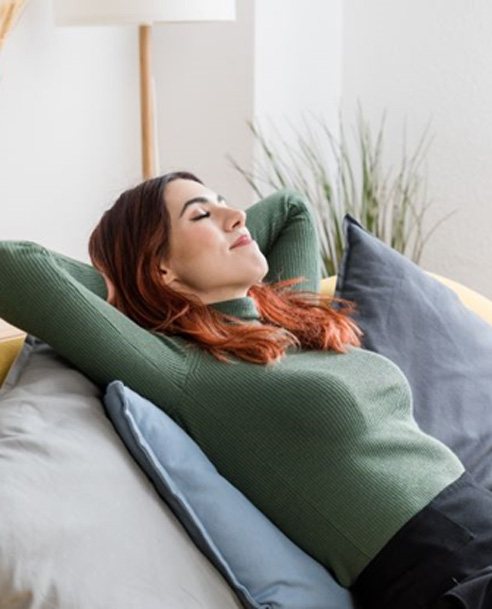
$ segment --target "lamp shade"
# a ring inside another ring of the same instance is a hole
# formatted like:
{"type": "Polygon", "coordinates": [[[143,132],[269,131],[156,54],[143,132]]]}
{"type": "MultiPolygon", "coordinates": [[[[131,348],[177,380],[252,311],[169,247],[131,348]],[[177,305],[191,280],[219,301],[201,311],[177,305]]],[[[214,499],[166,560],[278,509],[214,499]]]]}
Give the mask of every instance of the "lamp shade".
{"type": "Polygon", "coordinates": [[[235,19],[235,0],[53,0],[55,21],[56,25],[120,25],[131,24],[144,25],[159,22],[229,21],[235,19]]]}

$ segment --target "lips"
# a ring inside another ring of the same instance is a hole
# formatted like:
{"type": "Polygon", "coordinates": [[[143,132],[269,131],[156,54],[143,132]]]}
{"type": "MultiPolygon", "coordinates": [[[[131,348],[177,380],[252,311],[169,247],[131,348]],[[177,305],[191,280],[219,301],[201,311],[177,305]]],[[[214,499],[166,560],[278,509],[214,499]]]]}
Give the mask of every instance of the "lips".
{"type": "Polygon", "coordinates": [[[230,249],[244,245],[246,245],[252,242],[252,238],[247,235],[243,235],[237,239],[233,244],[230,249]]]}

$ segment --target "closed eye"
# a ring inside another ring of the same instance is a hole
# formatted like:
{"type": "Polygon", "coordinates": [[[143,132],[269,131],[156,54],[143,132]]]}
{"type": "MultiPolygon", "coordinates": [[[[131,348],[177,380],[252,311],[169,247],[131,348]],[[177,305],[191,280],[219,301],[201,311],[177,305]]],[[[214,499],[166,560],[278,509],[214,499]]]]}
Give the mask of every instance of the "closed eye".
{"type": "Polygon", "coordinates": [[[203,212],[205,213],[192,219],[192,221],[196,221],[206,217],[209,217],[210,215],[210,213],[208,212],[203,212]]]}
{"type": "MultiPolygon", "coordinates": [[[[210,216],[210,212],[203,212],[203,214],[194,218],[191,219],[191,221],[196,221],[210,216]]],[[[219,195],[218,202],[218,204],[224,204],[225,207],[227,207],[227,204],[225,199],[219,195]]],[[[207,205],[210,203],[206,202],[207,205]]]]}

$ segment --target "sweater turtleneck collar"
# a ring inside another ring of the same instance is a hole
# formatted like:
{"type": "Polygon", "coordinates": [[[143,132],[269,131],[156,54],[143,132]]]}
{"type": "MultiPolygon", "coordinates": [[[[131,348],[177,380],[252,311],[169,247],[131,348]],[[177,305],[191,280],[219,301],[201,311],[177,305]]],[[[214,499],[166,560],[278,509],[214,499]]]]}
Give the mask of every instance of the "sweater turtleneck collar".
{"type": "Polygon", "coordinates": [[[253,298],[248,296],[246,296],[208,304],[212,307],[223,313],[241,318],[247,320],[260,320],[260,316],[255,302],[253,298]]]}

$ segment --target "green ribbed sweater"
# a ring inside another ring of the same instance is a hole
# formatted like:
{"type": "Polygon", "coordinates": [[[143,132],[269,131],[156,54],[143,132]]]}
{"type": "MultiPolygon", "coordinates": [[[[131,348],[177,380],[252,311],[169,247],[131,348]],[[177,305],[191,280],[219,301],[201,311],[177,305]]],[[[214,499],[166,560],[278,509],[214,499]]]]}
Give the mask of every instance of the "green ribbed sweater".
{"type": "MultiPolygon", "coordinates": [[[[456,456],[444,445],[419,430],[412,415],[412,394],[407,380],[399,368],[384,356],[353,347],[346,354],[290,349],[282,360],[272,365],[257,365],[236,359],[230,364],[220,362],[184,338],[167,336],[143,329],[105,301],[107,294],[102,276],[92,267],[28,241],[4,241],[0,243],[0,317],[45,341],[102,388],[117,378],[164,410],[194,438],[218,469],[299,546],[333,571],[342,585],[349,586],[387,541],[413,516],[465,470],[456,456]]],[[[320,264],[317,232],[310,207],[298,194],[284,189],[247,209],[247,226],[269,263],[268,281],[303,275],[306,280],[296,288],[319,290],[320,264]]],[[[254,300],[247,296],[208,305],[252,323],[261,323],[254,300]]]]}

